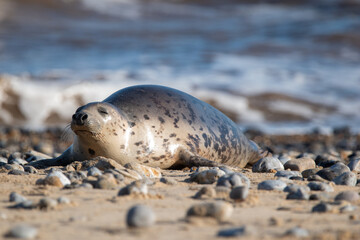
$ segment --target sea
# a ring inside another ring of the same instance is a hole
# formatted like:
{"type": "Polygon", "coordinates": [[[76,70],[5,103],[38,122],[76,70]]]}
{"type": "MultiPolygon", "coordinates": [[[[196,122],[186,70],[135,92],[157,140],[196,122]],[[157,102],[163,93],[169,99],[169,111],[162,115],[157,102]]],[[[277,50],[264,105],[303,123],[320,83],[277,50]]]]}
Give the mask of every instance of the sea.
{"type": "Polygon", "coordinates": [[[163,85],[184,91],[215,106],[236,121],[242,129],[257,129],[270,134],[292,134],[318,131],[327,134],[337,128],[348,127],[354,132],[360,132],[360,1],[332,0],[301,1],[291,0],[245,1],[235,0],[38,0],[0,0],[0,126],[14,126],[36,130],[51,127],[63,127],[71,121],[71,116],[80,105],[95,101],[101,101],[114,92],[125,87],[143,84],[163,85]]]}

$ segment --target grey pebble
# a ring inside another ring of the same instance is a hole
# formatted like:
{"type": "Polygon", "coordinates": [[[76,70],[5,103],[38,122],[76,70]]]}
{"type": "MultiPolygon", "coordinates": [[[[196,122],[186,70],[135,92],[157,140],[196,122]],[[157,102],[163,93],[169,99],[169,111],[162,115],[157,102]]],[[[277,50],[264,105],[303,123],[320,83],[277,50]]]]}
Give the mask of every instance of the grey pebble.
{"type": "Polygon", "coordinates": [[[358,193],[353,191],[342,191],[344,192],[340,192],[337,196],[336,194],[335,201],[345,200],[343,201],[354,202],[355,202],[359,200],[359,198],[360,198],[358,193]]]}
{"type": "Polygon", "coordinates": [[[49,209],[53,209],[57,206],[58,202],[58,201],[55,200],[48,197],[43,197],[45,198],[40,199],[38,205],[40,209],[49,210],[49,209]]]}
{"type": "Polygon", "coordinates": [[[87,172],[83,171],[71,171],[73,172],[69,172],[65,173],[65,175],[71,182],[82,181],[82,180],[87,178],[87,172]]]}
{"type": "Polygon", "coordinates": [[[121,173],[114,169],[107,169],[103,172],[106,174],[107,173],[111,173],[117,181],[121,182],[122,181],[125,179],[124,175],[121,174],[121,173]]]}
{"type": "Polygon", "coordinates": [[[349,163],[348,166],[351,171],[360,172],[360,158],[356,158],[352,159],[349,163]]]}
{"type": "Polygon", "coordinates": [[[63,174],[61,170],[58,170],[53,168],[49,171],[51,172],[46,176],[45,181],[46,179],[46,178],[53,177],[58,177],[63,186],[65,186],[71,184],[71,181],[63,174]]]}
{"type": "Polygon", "coordinates": [[[20,202],[15,204],[15,205],[9,207],[9,208],[20,209],[32,209],[37,207],[36,203],[35,205],[31,200],[27,200],[20,202]]]}
{"type": "Polygon", "coordinates": [[[97,181],[94,184],[94,188],[103,189],[113,189],[117,187],[117,183],[116,180],[112,174],[108,173],[104,174],[99,176],[97,181]]]}
{"type": "Polygon", "coordinates": [[[30,173],[30,174],[34,174],[38,173],[38,170],[32,166],[24,166],[24,171],[30,173]]]}
{"type": "Polygon", "coordinates": [[[344,173],[338,176],[333,180],[335,183],[335,184],[339,185],[356,186],[357,182],[357,177],[355,173],[351,172],[344,172],[344,173]]]}
{"type": "Polygon", "coordinates": [[[26,198],[19,194],[15,192],[11,192],[9,196],[9,201],[12,202],[19,203],[27,200],[26,198]]]}
{"type": "Polygon", "coordinates": [[[322,193],[311,194],[309,198],[309,200],[313,200],[328,201],[330,199],[330,195],[329,194],[325,192],[320,192],[322,193]]]}
{"type": "Polygon", "coordinates": [[[193,173],[190,178],[191,180],[200,184],[211,184],[217,181],[221,176],[225,175],[225,172],[216,167],[211,169],[193,173]]]}
{"type": "Polygon", "coordinates": [[[283,165],[287,162],[291,160],[292,159],[288,156],[281,156],[278,158],[279,160],[283,165]]]}
{"type": "Polygon", "coordinates": [[[193,217],[191,216],[202,217],[210,217],[214,218],[219,221],[224,221],[230,218],[231,215],[233,211],[233,208],[231,204],[226,202],[218,201],[216,202],[207,202],[194,205],[188,209],[187,213],[187,217],[193,217]]]}
{"type": "Polygon", "coordinates": [[[271,170],[284,170],[284,166],[283,165],[278,158],[272,157],[266,157],[262,158],[253,165],[252,170],[254,172],[268,172],[271,170]]]}
{"type": "Polygon", "coordinates": [[[301,172],[301,174],[303,178],[307,178],[311,176],[316,174],[319,170],[320,169],[314,168],[312,169],[307,169],[301,172]]]}
{"type": "Polygon", "coordinates": [[[62,196],[57,199],[58,204],[69,204],[72,202],[66,197],[62,196]]]}
{"type": "Polygon", "coordinates": [[[150,207],[143,205],[134,205],[128,212],[126,218],[127,225],[130,227],[149,227],[153,225],[154,225],[156,219],[155,215],[153,211],[150,207]]]}
{"type": "Polygon", "coordinates": [[[349,213],[354,211],[358,208],[355,206],[351,205],[347,205],[345,206],[344,206],[339,209],[341,213],[349,213]]]}
{"type": "Polygon", "coordinates": [[[248,195],[249,191],[249,188],[246,186],[238,186],[236,187],[235,187],[231,190],[230,195],[229,195],[231,199],[238,200],[242,201],[245,200],[248,195]]]}
{"type": "Polygon", "coordinates": [[[22,225],[17,225],[10,229],[10,230],[6,235],[6,236],[14,238],[27,239],[31,239],[35,237],[37,235],[38,231],[37,229],[29,225],[25,224],[20,224],[22,225]]]}
{"type": "Polygon", "coordinates": [[[250,187],[250,180],[244,175],[240,173],[230,173],[232,174],[227,174],[219,178],[217,182],[217,186],[223,186],[233,188],[233,187],[247,185],[245,186],[250,187]]]}
{"type": "Polygon", "coordinates": [[[296,171],[288,171],[282,170],[284,171],[277,171],[275,175],[275,177],[283,177],[291,179],[290,178],[290,177],[299,176],[299,177],[301,176],[300,172],[296,171]]]}
{"type": "Polygon", "coordinates": [[[318,191],[333,192],[334,190],[329,184],[321,182],[311,182],[307,185],[311,190],[316,191],[318,191]]]}
{"type": "Polygon", "coordinates": [[[285,235],[289,236],[300,237],[307,237],[309,236],[309,232],[305,229],[300,227],[294,227],[286,231],[285,235]]]}
{"type": "Polygon", "coordinates": [[[289,192],[286,198],[286,199],[291,200],[308,200],[309,198],[309,191],[310,191],[309,187],[305,186],[301,186],[293,184],[288,186],[284,189],[285,192],[289,192]]]}
{"type": "Polygon", "coordinates": [[[21,158],[14,158],[10,160],[8,160],[9,165],[10,164],[13,164],[24,165],[29,163],[25,160],[21,158]]]}
{"type": "Polygon", "coordinates": [[[317,172],[317,176],[318,175],[323,178],[330,181],[334,180],[337,177],[346,172],[348,172],[350,171],[349,167],[344,164],[340,162],[337,162],[337,163],[328,168],[325,168],[317,172]]]}
{"type": "Polygon", "coordinates": [[[147,194],[148,192],[148,185],[146,181],[142,180],[137,180],[120,189],[118,193],[118,196],[121,196],[133,194],[147,194]]]}
{"type": "Polygon", "coordinates": [[[161,182],[168,185],[176,185],[177,183],[177,181],[171,178],[163,177],[160,179],[160,183],[161,182]]]}
{"type": "Polygon", "coordinates": [[[312,175],[307,178],[307,180],[311,182],[311,181],[326,182],[328,181],[316,174],[314,175],[312,175]]]}
{"type": "Polygon", "coordinates": [[[258,184],[258,189],[263,190],[278,190],[283,191],[287,185],[284,181],[280,180],[266,180],[258,184]]]}
{"type": "Polygon", "coordinates": [[[20,170],[14,169],[12,170],[11,170],[7,173],[10,175],[27,175],[30,173],[20,170]]]}
{"type": "Polygon", "coordinates": [[[215,189],[211,186],[206,186],[202,188],[195,194],[194,198],[197,199],[202,199],[215,198],[217,194],[215,189]]]}
{"type": "Polygon", "coordinates": [[[251,228],[247,226],[241,226],[241,227],[226,229],[220,230],[217,234],[218,237],[236,237],[247,236],[251,235],[255,232],[254,229],[251,228]]]}
{"type": "Polygon", "coordinates": [[[330,212],[332,210],[332,206],[329,204],[321,202],[322,203],[320,203],[316,205],[312,208],[312,212],[320,212],[318,213],[330,212]]]}
{"type": "Polygon", "coordinates": [[[290,184],[284,188],[284,192],[295,192],[299,190],[299,189],[303,189],[304,191],[309,192],[310,190],[311,189],[307,186],[300,185],[294,184],[290,184]]]}
{"type": "Polygon", "coordinates": [[[21,165],[17,164],[6,164],[2,166],[4,167],[3,168],[7,169],[8,170],[17,170],[24,171],[24,169],[21,165]]]}
{"type": "Polygon", "coordinates": [[[3,157],[0,156],[0,163],[3,165],[7,164],[8,162],[7,158],[3,157]]]}
{"type": "Polygon", "coordinates": [[[101,176],[102,174],[102,173],[97,167],[93,166],[87,169],[87,176],[95,176],[93,177],[101,176]]]}

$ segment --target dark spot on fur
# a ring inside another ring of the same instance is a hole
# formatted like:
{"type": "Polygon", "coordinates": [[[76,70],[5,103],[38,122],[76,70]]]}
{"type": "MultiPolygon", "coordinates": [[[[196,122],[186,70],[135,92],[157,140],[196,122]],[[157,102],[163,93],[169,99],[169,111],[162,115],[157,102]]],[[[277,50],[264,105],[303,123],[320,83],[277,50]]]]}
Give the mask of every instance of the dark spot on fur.
{"type": "Polygon", "coordinates": [[[145,120],[149,120],[150,119],[148,115],[145,114],[144,117],[145,120]]]}
{"type": "Polygon", "coordinates": [[[138,146],[144,143],[142,142],[144,141],[138,141],[140,142],[136,142],[134,145],[138,146]]]}
{"type": "Polygon", "coordinates": [[[172,94],[171,93],[167,93],[168,96],[171,97],[172,97],[172,94]]]}
{"type": "Polygon", "coordinates": [[[139,149],[137,152],[137,155],[140,155],[141,153],[141,151],[139,149]]]}
{"type": "Polygon", "coordinates": [[[132,130],[131,135],[135,135],[135,132],[133,131],[132,130]]]}
{"type": "Polygon", "coordinates": [[[93,149],[89,148],[88,151],[90,155],[95,155],[95,151],[93,149]]]}
{"type": "Polygon", "coordinates": [[[176,138],[176,141],[180,141],[181,139],[180,138],[176,138]]]}
{"type": "Polygon", "coordinates": [[[177,118],[174,118],[174,122],[173,123],[175,128],[179,128],[180,127],[176,124],[179,122],[179,117],[175,117],[177,118]]]}
{"type": "Polygon", "coordinates": [[[147,104],[147,107],[150,108],[151,106],[151,104],[147,104]]]}
{"type": "Polygon", "coordinates": [[[158,117],[158,121],[159,120],[161,124],[165,123],[165,121],[162,117],[158,117]]]}
{"type": "Polygon", "coordinates": [[[116,136],[118,136],[118,134],[116,132],[112,133],[116,136]]]}
{"type": "Polygon", "coordinates": [[[170,139],[163,139],[163,142],[166,142],[170,139]]]}
{"type": "Polygon", "coordinates": [[[146,161],[142,162],[146,164],[150,162],[147,160],[146,161]]]}
{"type": "Polygon", "coordinates": [[[174,133],[173,133],[169,135],[170,138],[175,137],[178,135],[174,133]]]}
{"type": "Polygon", "coordinates": [[[170,100],[166,100],[166,104],[167,102],[168,104],[172,101],[170,100]]]}
{"type": "Polygon", "coordinates": [[[129,125],[131,128],[135,126],[137,124],[134,122],[130,122],[129,125]]]}
{"type": "Polygon", "coordinates": [[[120,149],[125,149],[125,145],[120,145],[120,149]]]}
{"type": "Polygon", "coordinates": [[[152,126],[152,128],[155,128],[155,126],[152,126]]]}

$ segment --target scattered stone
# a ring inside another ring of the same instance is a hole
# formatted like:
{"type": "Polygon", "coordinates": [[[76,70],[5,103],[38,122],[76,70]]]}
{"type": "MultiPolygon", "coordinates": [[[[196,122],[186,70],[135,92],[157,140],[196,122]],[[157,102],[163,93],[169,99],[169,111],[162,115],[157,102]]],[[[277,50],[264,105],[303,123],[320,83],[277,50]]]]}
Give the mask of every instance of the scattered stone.
{"type": "Polygon", "coordinates": [[[307,179],[309,182],[313,181],[322,182],[326,182],[328,181],[316,174],[314,175],[312,175],[307,178],[307,179]]]}
{"type": "Polygon", "coordinates": [[[218,201],[219,202],[202,203],[194,205],[187,211],[187,217],[209,217],[214,218],[219,221],[224,221],[228,219],[231,215],[233,211],[233,209],[232,205],[226,202],[222,202],[218,201]]]}
{"type": "Polygon", "coordinates": [[[191,176],[191,180],[200,184],[211,184],[217,181],[220,177],[225,175],[225,172],[216,167],[217,168],[214,168],[207,170],[193,173],[191,176]]]}
{"type": "Polygon", "coordinates": [[[24,165],[29,163],[25,160],[21,158],[11,158],[13,159],[9,159],[8,162],[9,164],[13,164],[24,165]]]}
{"type": "Polygon", "coordinates": [[[297,158],[286,162],[286,163],[284,166],[285,169],[289,169],[293,171],[299,171],[301,172],[307,169],[310,169],[315,168],[315,161],[312,159],[308,157],[305,157],[301,158],[297,158]]]}
{"type": "Polygon", "coordinates": [[[97,177],[102,175],[102,173],[97,167],[94,166],[90,167],[87,171],[87,176],[92,176],[97,177]]]}
{"type": "Polygon", "coordinates": [[[65,173],[65,175],[72,183],[75,182],[80,182],[85,179],[87,178],[87,172],[83,171],[73,171],[65,173]]]}
{"type": "Polygon", "coordinates": [[[117,187],[117,184],[116,180],[112,174],[108,173],[105,174],[100,176],[99,176],[97,181],[94,184],[94,188],[103,189],[112,189],[117,187]]]}
{"type": "Polygon", "coordinates": [[[216,194],[216,198],[227,199],[229,197],[231,190],[230,188],[223,186],[216,186],[215,188],[216,194]]]}
{"type": "Polygon", "coordinates": [[[354,158],[349,162],[348,166],[351,171],[360,172],[360,158],[354,158]]]}
{"type": "Polygon", "coordinates": [[[340,192],[337,196],[336,194],[335,201],[340,201],[342,200],[350,202],[355,202],[359,200],[359,198],[360,198],[358,193],[353,191],[342,191],[344,192],[340,192]]]}
{"type": "Polygon", "coordinates": [[[316,174],[319,170],[320,169],[314,168],[310,169],[307,169],[301,172],[302,177],[305,178],[309,178],[311,176],[316,174]]]}
{"type": "Polygon", "coordinates": [[[3,157],[0,156],[0,164],[3,165],[8,164],[8,162],[7,158],[3,157]]]}
{"type": "Polygon", "coordinates": [[[285,235],[288,236],[292,236],[301,238],[304,237],[308,237],[309,235],[309,234],[307,230],[300,227],[295,227],[293,228],[292,228],[286,231],[285,235]]]}
{"type": "Polygon", "coordinates": [[[288,179],[292,180],[299,181],[304,181],[304,179],[302,177],[298,176],[293,176],[288,179]]]}
{"type": "Polygon", "coordinates": [[[220,230],[217,235],[219,237],[237,237],[253,235],[255,231],[251,228],[247,226],[243,226],[236,228],[232,228],[228,229],[220,230]]]}
{"type": "Polygon", "coordinates": [[[357,177],[355,173],[351,172],[344,172],[344,173],[340,175],[333,180],[335,183],[335,184],[339,185],[356,186],[357,182],[357,177]]]}
{"type": "Polygon", "coordinates": [[[232,189],[230,193],[230,198],[235,200],[236,201],[241,201],[245,200],[248,195],[249,191],[249,188],[246,186],[237,186],[232,189]]]}
{"type": "Polygon", "coordinates": [[[284,220],[280,218],[272,217],[269,219],[269,224],[272,226],[282,226],[284,224],[284,220]]]}
{"type": "Polygon", "coordinates": [[[325,183],[321,182],[317,182],[313,181],[315,182],[310,182],[307,186],[312,190],[314,191],[318,191],[333,192],[334,190],[331,186],[325,183]]]}
{"type": "Polygon", "coordinates": [[[317,212],[321,213],[328,212],[332,211],[332,206],[329,204],[321,202],[322,203],[320,203],[316,205],[312,208],[312,212],[317,212]]]}
{"type": "Polygon", "coordinates": [[[349,213],[354,211],[358,208],[356,206],[350,205],[346,205],[344,206],[339,209],[341,213],[349,213]]]}
{"type": "Polygon", "coordinates": [[[206,186],[202,188],[195,194],[194,198],[197,199],[207,199],[216,197],[216,192],[214,188],[210,186],[206,186]]]}
{"type": "Polygon", "coordinates": [[[309,200],[315,200],[324,201],[328,201],[330,198],[329,194],[328,194],[324,192],[320,192],[322,193],[312,194],[310,195],[309,200]]]}
{"type": "Polygon", "coordinates": [[[146,181],[142,180],[137,180],[122,188],[120,190],[118,193],[118,196],[121,196],[133,194],[148,194],[148,187],[146,181]]]}
{"type": "Polygon", "coordinates": [[[284,189],[287,185],[284,181],[278,180],[266,180],[258,184],[258,189],[263,190],[278,190],[283,191],[284,189]]]}
{"type": "Polygon", "coordinates": [[[10,231],[5,235],[8,237],[24,239],[31,239],[35,237],[37,235],[38,231],[37,229],[29,225],[25,224],[20,224],[22,225],[17,225],[10,229],[10,231]]]}
{"type": "Polygon", "coordinates": [[[72,202],[66,197],[62,196],[57,199],[58,204],[69,204],[72,202]]]}
{"type": "Polygon", "coordinates": [[[303,189],[304,191],[309,192],[310,190],[311,189],[307,186],[299,185],[295,184],[291,184],[289,185],[284,188],[284,192],[295,192],[299,190],[299,189],[303,189]]]}
{"type": "Polygon", "coordinates": [[[334,180],[337,177],[346,172],[348,172],[351,170],[346,165],[340,162],[337,163],[328,168],[323,169],[317,172],[317,176],[318,175],[323,178],[330,181],[334,180]]]}
{"type": "Polygon", "coordinates": [[[248,187],[250,187],[250,180],[244,175],[240,173],[229,173],[231,174],[227,174],[219,178],[217,182],[217,186],[223,186],[232,188],[234,187],[246,185],[248,187]]]}
{"type": "Polygon", "coordinates": [[[177,183],[177,181],[171,178],[163,177],[160,179],[160,183],[161,182],[168,185],[176,185],[177,183]]]}
{"type": "Polygon", "coordinates": [[[48,197],[45,197],[41,199],[40,200],[38,205],[40,209],[44,210],[48,210],[53,209],[57,206],[58,202],[55,200],[48,197]]]}
{"type": "Polygon", "coordinates": [[[63,187],[72,183],[70,181],[61,171],[57,170],[54,170],[49,173],[44,180],[44,183],[47,185],[51,185],[61,187],[63,187]]]}
{"type": "Polygon", "coordinates": [[[288,186],[284,189],[285,192],[289,192],[286,198],[286,199],[291,200],[308,200],[309,198],[309,188],[306,186],[301,186],[293,184],[288,186]]]}
{"type": "Polygon", "coordinates": [[[9,196],[9,201],[12,202],[19,203],[27,200],[26,198],[19,194],[15,192],[11,192],[9,196]]]}
{"type": "Polygon", "coordinates": [[[127,225],[130,227],[149,227],[153,225],[154,225],[156,219],[155,215],[153,211],[150,207],[143,205],[135,205],[128,211],[126,219],[127,225]]]}
{"type": "Polygon", "coordinates": [[[15,205],[9,207],[9,208],[20,209],[32,209],[37,207],[37,205],[33,203],[33,202],[29,200],[27,200],[20,202],[15,204],[15,205]]]}
{"type": "Polygon", "coordinates": [[[283,165],[278,158],[272,157],[264,157],[258,161],[253,165],[252,170],[254,172],[268,172],[271,170],[284,170],[284,166],[283,165]]]}
{"type": "Polygon", "coordinates": [[[30,174],[34,174],[38,173],[38,170],[32,166],[24,166],[24,171],[30,173],[30,174]]]}
{"type": "Polygon", "coordinates": [[[284,164],[292,159],[288,156],[284,155],[282,156],[281,156],[278,158],[279,160],[282,164],[282,165],[286,165],[284,164]]]}
{"type": "Polygon", "coordinates": [[[287,171],[283,170],[285,171],[277,171],[277,174],[276,172],[275,177],[284,177],[290,179],[290,177],[299,176],[299,177],[301,176],[300,172],[296,171],[287,171]]]}
{"type": "Polygon", "coordinates": [[[109,169],[104,171],[105,174],[108,173],[112,174],[117,181],[118,182],[124,181],[125,178],[124,175],[123,175],[117,170],[113,169],[109,169]]]}
{"type": "Polygon", "coordinates": [[[15,164],[6,164],[1,167],[3,168],[10,171],[13,170],[17,170],[24,171],[24,169],[21,165],[15,164]]]}
{"type": "Polygon", "coordinates": [[[14,169],[12,170],[11,170],[7,173],[10,175],[26,175],[30,174],[24,171],[14,169]]]}
{"type": "Polygon", "coordinates": [[[161,170],[158,168],[157,168],[146,166],[135,162],[131,162],[124,165],[125,168],[128,169],[132,170],[140,174],[142,178],[161,178],[162,176],[161,170]]]}

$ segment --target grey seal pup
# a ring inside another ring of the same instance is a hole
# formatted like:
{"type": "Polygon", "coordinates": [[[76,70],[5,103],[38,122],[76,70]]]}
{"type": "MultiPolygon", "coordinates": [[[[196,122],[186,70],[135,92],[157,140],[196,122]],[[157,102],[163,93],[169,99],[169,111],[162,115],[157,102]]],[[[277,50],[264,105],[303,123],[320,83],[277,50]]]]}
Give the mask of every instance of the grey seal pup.
{"type": "Polygon", "coordinates": [[[158,167],[162,169],[184,166],[216,166],[225,165],[237,167],[243,167],[248,164],[253,164],[262,157],[257,145],[246,138],[236,124],[221,112],[210,105],[188,94],[175,89],[154,85],[137,85],[119,90],[101,102],[92,102],[78,108],[72,117],[71,128],[75,135],[73,143],[62,155],[56,158],[36,161],[32,165],[36,167],[43,167],[59,165],[66,165],[74,161],[88,160],[100,156],[112,159],[123,165],[134,162],[151,167],[158,167]]]}

